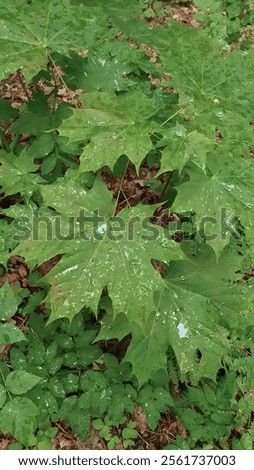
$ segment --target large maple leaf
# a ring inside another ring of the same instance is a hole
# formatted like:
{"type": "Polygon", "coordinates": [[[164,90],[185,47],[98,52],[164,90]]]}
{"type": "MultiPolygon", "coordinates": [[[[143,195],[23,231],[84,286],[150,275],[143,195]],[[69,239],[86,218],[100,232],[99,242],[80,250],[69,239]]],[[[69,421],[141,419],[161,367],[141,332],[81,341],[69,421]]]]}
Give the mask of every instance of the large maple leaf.
{"type": "Polygon", "coordinates": [[[0,150],[0,184],[2,191],[4,191],[6,196],[12,194],[20,192],[25,198],[29,198],[36,189],[38,189],[38,185],[44,181],[39,175],[35,173],[38,167],[29,157],[25,149],[24,149],[20,155],[16,156],[10,153],[5,152],[0,150]]]}
{"type": "Polygon", "coordinates": [[[254,61],[254,50],[249,50],[248,52],[237,49],[229,54],[223,54],[218,41],[205,38],[205,32],[187,28],[179,35],[179,25],[171,25],[167,33],[161,33],[161,38],[158,42],[160,57],[164,67],[171,77],[170,85],[174,87],[179,94],[179,114],[188,118],[185,124],[188,134],[198,132],[205,142],[205,138],[211,139],[218,146],[222,147],[221,158],[225,160],[230,153],[231,159],[235,157],[237,161],[241,155],[250,156],[249,149],[254,147],[253,122],[253,97],[254,77],[253,73],[254,61]],[[173,48],[173,40],[178,45],[173,48]],[[170,49],[168,40],[172,45],[170,49]]]}
{"type": "Polygon", "coordinates": [[[78,51],[86,47],[97,40],[102,30],[106,32],[106,18],[101,9],[99,12],[95,9],[87,8],[81,4],[75,6],[68,0],[42,0],[39,2],[13,1],[9,3],[1,0],[0,5],[1,10],[0,29],[0,62],[1,70],[0,79],[20,68],[28,80],[42,69],[45,68],[48,60],[48,51],[61,53],[68,56],[70,50],[78,51]]]}
{"type": "Polygon", "coordinates": [[[115,14],[117,18],[126,15],[128,10],[128,18],[140,16],[143,7],[133,0],[123,7],[122,1],[107,2],[99,1],[85,2],[66,0],[55,0],[25,1],[14,0],[8,3],[3,0],[0,0],[1,17],[0,22],[0,79],[20,68],[25,76],[29,80],[41,70],[46,68],[49,54],[59,53],[68,57],[71,50],[77,52],[103,43],[106,37],[112,38],[120,29],[109,28],[109,22],[115,14]]]}
{"type": "MultiPolygon", "coordinates": [[[[253,73],[254,61],[254,49],[244,51],[238,48],[229,54],[223,54],[221,44],[217,39],[207,38],[206,32],[187,27],[183,28],[177,22],[171,22],[167,28],[153,28],[150,32],[144,27],[137,28],[132,37],[138,41],[143,42],[157,51],[158,60],[163,65],[157,69],[161,76],[161,84],[166,86],[170,85],[179,96],[178,120],[182,116],[185,120],[179,122],[184,128],[161,129],[162,143],[167,145],[163,152],[162,171],[172,170],[177,166],[180,170],[189,157],[199,164],[204,164],[205,154],[209,146],[209,141],[224,147],[224,156],[229,152],[237,157],[241,155],[247,156],[249,149],[254,147],[253,122],[253,98],[254,77],[253,73]],[[170,78],[170,82],[163,81],[163,75],[165,71],[170,78]],[[216,140],[216,131],[223,140],[216,140]]],[[[168,113],[169,125],[172,121],[170,108],[168,113]]]]}
{"type": "MultiPolygon", "coordinates": [[[[215,38],[208,38],[206,32],[188,26],[184,28],[177,22],[170,22],[167,29],[154,26],[152,30],[148,30],[144,25],[134,31],[132,37],[141,43],[143,42],[157,51],[160,62],[162,66],[158,68],[163,79],[163,72],[167,72],[170,76],[170,85],[180,94],[180,106],[191,118],[191,123],[194,121],[204,128],[207,136],[216,126],[216,113],[228,110],[247,119],[252,113],[251,97],[254,81],[253,75],[254,55],[253,49],[246,51],[238,48],[229,54],[223,54],[221,42],[215,38]],[[203,118],[209,111],[213,119],[203,118]]],[[[223,124],[227,127],[227,118],[223,124]]]]}
{"type": "Polygon", "coordinates": [[[253,215],[254,203],[254,196],[252,176],[254,164],[252,159],[237,158],[229,152],[227,156],[217,148],[217,151],[207,157],[207,162],[206,173],[194,163],[187,164],[185,168],[190,180],[177,187],[178,193],[175,201],[172,210],[183,212],[191,211],[195,212],[197,220],[197,227],[214,249],[220,251],[229,240],[229,236],[233,236],[236,240],[240,238],[238,221],[240,221],[248,241],[253,245],[253,235],[254,219],[253,215]]]}
{"type": "Polygon", "coordinates": [[[77,88],[85,90],[87,92],[94,92],[99,91],[103,92],[126,91],[131,87],[136,86],[136,84],[128,75],[139,67],[139,61],[145,57],[144,52],[131,47],[125,39],[119,40],[114,42],[114,48],[112,48],[112,43],[108,42],[104,44],[100,44],[98,49],[90,48],[85,58],[82,57],[78,54],[72,54],[71,58],[64,56],[54,55],[57,61],[64,73],[64,81],[70,88],[76,90],[77,88]]]}
{"type": "Polygon", "coordinates": [[[174,127],[162,130],[163,134],[163,138],[157,144],[158,147],[165,147],[162,151],[162,157],[160,163],[160,169],[157,176],[162,173],[172,170],[178,169],[180,172],[188,161],[193,161],[200,167],[204,169],[206,165],[206,153],[211,150],[214,144],[213,142],[202,134],[195,131],[197,130],[188,132],[187,128],[177,122],[174,127]]]}
{"type": "MultiPolygon", "coordinates": [[[[250,297],[247,286],[243,287],[236,283],[235,269],[242,261],[236,251],[231,252],[228,247],[224,250],[217,265],[215,253],[209,246],[204,245],[203,249],[196,250],[190,257],[190,261],[182,261],[172,262],[164,279],[166,287],[157,295],[158,321],[158,328],[162,330],[162,325],[167,329],[168,339],[173,348],[182,373],[189,372],[196,381],[203,377],[208,377],[215,381],[217,373],[221,366],[221,360],[230,351],[229,331],[235,328],[246,328],[251,320],[251,314],[246,318],[246,312],[249,308],[250,297]],[[197,365],[195,358],[197,351],[201,354],[197,365]]],[[[187,243],[184,250],[188,249],[187,243]]]]}
{"type": "Polygon", "coordinates": [[[62,258],[44,279],[52,285],[48,297],[52,311],[51,319],[62,317],[72,318],[86,304],[96,313],[102,290],[106,287],[112,300],[115,314],[122,312],[130,319],[142,325],[153,308],[153,292],[164,285],[162,279],[151,263],[152,259],[163,261],[180,258],[182,254],[179,244],[172,240],[169,232],[161,227],[153,225],[149,220],[152,214],[151,207],[142,205],[123,210],[117,217],[113,217],[115,205],[111,194],[100,180],[96,180],[94,187],[87,192],[75,179],[67,176],[56,183],[41,189],[44,200],[48,206],[55,209],[59,215],[52,216],[48,221],[52,226],[60,224],[58,235],[45,237],[45,216],[43,224],[38,224],[37,240],[30,239],[21,243],[14,253],[21,253],[29,261],[40,263],[58,254],[63,254],[62,258]],[[73,233],[68,232],[72,223],[73,233]]]}
{"type": "Polygon", "coordinates": [[[149,99],[145,94],[140,91],[121,95],[117,95],[113,93],[92,93],[84,95],[85,108],[73,110],[73,114],[60,125],[59,129],[60,135],[66,136],[72,141],[84,141],[89,140],[80,158],[80,170],[83,171],[97,170],[106,165],[112,168],[119,157],[124,154],[138,167],[147,154],[153,147],[150,136],[160,127],[151,119],[159,108],[155,103],[153,99],[149,99]]]}
{"type": "Polygon", "coordinates": [[[234,330],[245,329],[254,323],[250,307],[251,293],[248,286],[242,286],[236,282],[238,276],[234,272],[242,260],[235,248],[226,248],[222,254],[218,265],[214,252],[209,246],[202,244],[193,253],[193,246],[185,241],[184,250],[190,259],[174,261],[170,263],[163,281],[163,288],[155,294],[155,302],[157,309],[152,312],[142,327],[127,320],[122,314],[113,319],[110,309],[101,321],[101,330],[97,339],[108,340],[114,338],[121,339],[131,332],[132,338],[124,360],[131,362],[135,374],[140,384],[144,383],[160,369],[167,370],[167,352],[170,346],[174,351],[183,381],[188,377],[195,383],[202,377],[207,377],[215,381],[218,370],[222,367],[222,360],[226,358],[232,349],[232,345],[230,341],[230,332],[234,330]]]}

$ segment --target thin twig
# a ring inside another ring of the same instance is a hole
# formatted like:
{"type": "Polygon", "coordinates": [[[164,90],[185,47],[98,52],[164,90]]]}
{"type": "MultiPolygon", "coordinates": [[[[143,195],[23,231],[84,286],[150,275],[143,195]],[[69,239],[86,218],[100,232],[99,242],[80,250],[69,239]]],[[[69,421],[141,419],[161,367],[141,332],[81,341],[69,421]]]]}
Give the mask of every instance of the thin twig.
{"type": "Polygon", "coordinates": [[[127,204],[129,208],[131,208],[131,204],[129,203],[129,199],[131,198],[127,198],[127,197],[124,191],[123,190],[121,191],[127,204]]]}
{"type": "Polygon", "coordinates": [[[172,117],[174,117],[180,113],[180,110],[179,110],[176,112],[168,118],[161,124],[160,123],[161,128],[163,126],[172,119],[174,118],[172,117]]]}
{"type": "Polygon", "coordinates": [[[168,177],[164,187],[160,195],[160,199],[161,201],[168,188],[170,181],[170,180],[172,176],[172,172],[171,171],[168,177]]]}
{"type": "Polygon", "coordinates": [[[22,72],[19,69],[17,72],[17,77],[22,88],[22,89],[24,92],[29,102],[31,98],[31,97],[26,88],[24,84],[22,72]]]}
{"type": "Polygon", "coordinates": [[[143,442],[148,446],[149,446],[149,442],[145,440],[139,432],[137,432],[138,435],[143,442]]]}
{"type": "Polygon", "coordinates": [[[120,194],[122,192],[122,188],[126,172],[129,164],[129,159],[128,161],[125,168],[121,181],[118,192],[117,196],[116,201],[113,212],[113,217],[115,217],[116,213],[119,200],[120,194]]]}
{"type": "MultiPolygon", "coordinates": [[[[63,78],[61,74],[60,74],[56,64],[55,63],[49,51],[48,52],[48,57],[53,66],[54,70],[57,75],[59,79],[62,83],[65,89],[69,94],[71,91],[68,87],[63,78]]],[[[77,103],[74,103],[74,105],[77,109],[77,103]]],[[[54,81],[56,85],[56,83],[55,78],[54,76],[54,81]]]]}

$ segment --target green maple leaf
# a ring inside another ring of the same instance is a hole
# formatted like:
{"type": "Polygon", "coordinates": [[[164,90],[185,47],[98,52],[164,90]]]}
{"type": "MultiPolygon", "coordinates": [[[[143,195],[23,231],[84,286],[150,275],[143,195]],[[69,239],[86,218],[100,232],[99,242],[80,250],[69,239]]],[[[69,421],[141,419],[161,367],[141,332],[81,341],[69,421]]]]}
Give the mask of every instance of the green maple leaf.
{"type": "Polygon", "coordinates": [[[77,54],[73,54],[70,58],[62,56],[57,57],[57,61],[64,72],[64,80],[67,85],[74,90],[78,88],[82,89],[88,92],[102,91],[103,92],[126,91],[135,84],[128,76],[139,64],[139,60],[142,55],[142,52],[133,48],[124,40],[119,40],[115,42],[113,49],[112,43],[108,43],[101,45],[99,49],[89,49],[86,57],[84,59],[77,54]]]}
{"type": "Polygon", "coordinates": [[[254,195],[252,177],[254,163],[252,159],[246,159],[236,158],[229,153],[226,157],[218,149],[217,153],[210,154],[207,159],[207,168],[205,174],[198,166],[193,163],[189,163],[185,168],[190,178],[189,180],[178,187],[178,193],[175,201],[172,210],[177,211],[191,211],[195,212],[197,220],[197,226],[203,230],[208,242],[216,249],[220,251],[229,240],[229,234],[238,239],[240,238],[237,222],[239,219],[244,229],[245,235],[249,241],[253,244],[253,232],[254,220],[253,213],[254,205],[253,201],[254,195]]]}
{"type": "Polygon", "coordinates": [[[252,70],[254,63],[254,50],[246,51],[236,50],[229,54],[222,54],[218,41],[205,38],[205,32],[187,28],[180,33],[178,25],[172,24],[167,32],[162,33],[157,40],[160,59],[171,78],[170,84],[179,92],[179,101],[180,113],[189,116],[188,126],[190,130],[202,133],[210,139],[214,139],[218,128],[223,138],[223,144],[227,143],[236,154],[244,150],[247,141],[249,145],[253,145],[253,130],[250,124],[252,118],[253,100],[251,99],[254,82],[252,70]],[[173,45],[174,41],[177,46],[173,45]]]}
{"type": "Polygon", "coordinates": [[[79,50],[96,41],[96,36],[101,37],[97,30],[101,30],[100,23],[103,29],[105,18],[100,8],[100,13],[95,9],[91,10],[81,4],[74,6],[72,2],[68,0],[42,0],[38,2],[33,1],[29,3],[25,1],[14,0],[9,4],[1,0],[0,5],[1,10],[0,31],[0,53],[1,79],[19,68],[21,68],[27,79],[31,78],[42,69],[45,68],[48,60],[48,51],[58,52],[64,55],[69,55],[69,50],[79,50]]]}
{"type": "Polygon", "coordinates": [[[2,121],[6,120],[6,121],[10,119],[15,118],[18,116],[18,110],[12,107],[11,103],[8,101],[0,99],[0,120],[2,121]]]}
{"type": "Polygon", "coordinates": [[[151,120],[157,110],[154,101],[141,92],[136,90],[136,92],[120,95],[116,95],[112,93],[92,93],[84,95],[85,109],[73,109],[73,114],[60,125],[59,129],[60,135],[66,136],[72,141],[84,141],[89,140],[80,158],[80,170],[85,171],[96,170],[106,165],[110,167],[113,167],[117,159],[124,154],[138,167],[147,154],[153,147],[150,137],[158,127],[156,123],[151,120]]]}
{"type": "Polygon", "coordinates": [[[101,327],[98,335],[95,341],[118,339],[119,341],[131,334],[131,339],[130,344],[124,357],[124,362],[130,362],[132,366],[132,372],[136,377],[140,387],[152,378],[157,371],[161,369],[167,372],[167,351],[170,345],[168,333],[168,326],[164,320],[162,324],[157,313],[153,311],[142,325],[139,325],[135,322],[130,321],[130,319],[123,314],[119,314],[114,318],[111,312],[107,311],[100,323],[101,327]]]}
{"type": "MultiPolygon", "coordinates": [[[[117,338],[120,342],[126,336],[131,334],[131,341],[123,361],[131,362],[133,373],[137,379],[140,386],[149,380],[160,369],[166,370],[167,366],[167,356],[166,352],[169,346],[167,333],[164,327],[161,331],[158,323],[158,318],[153,311],[141,327],[135,322],[131,322],[130,319],[123,314],[119,314],[114,318],[111,309],[109,312],[106,308],[106,313],[100,323],[101,326],[100,331],[96,338],[96,341],[104,340],[105,341],[117,338]]],[[[102,308],[105,307],[104,303],[102,308]]]]}
{"type": "MultiPolygon", "coordinates": [[[[13,133],[18,134],[26,133],[31,134],[38,137],[42,134],[53,130],[57,128],[64,119],[71,115],[71,110],[66,103],[61,103],[57,109],[53,113],[49,109],[47,101],[48,97],[39,92],[34,95],[33,100],[28,102],[24,111],[15,121],[11,129],[13,133]]],[[[36,154],[40,157],[40,152],[36,154]]],[[[45,146],[42,144],[43,148],[45,146]]]]}
{"type": "MultiPolygon", "coordinates": [[[[179,92],[181,100],[185,100],[187,108],[200,114],[206,108],[214,109],[213,99],[217,98],[223,107],[234,110],[240,115],[245,116],[251,112],[251,104],[243,97],[250,96],[254,81],[252,71],[254,56],[253,50],[245,51],[238,49],[229,54],[222,54],[221,43],[215,38],[207,38],[206,32],[190,27],[183,28],[178,22],[171,22],[167,29],[156,27],[149,31],[140,29],[133,35],[133,39],[143,42],[157,50],[162,65],[161,74],[165,71],[169,73],[171,78],[170,84],[179,92]],[[243,91],[243,82],[245,86],[243,91]]],[[[202,126],[209,128],[210,123],[205,121],[202,126]]]]}
{"type": "Polygon", "coordinates": [[[10,287],[7,281],[1,288],[0,291],[0,317],[1,321],[5,321],[11,318],[16,312],[18,308],[18,302],[16,297],[13,291],[10,287]]]}
{"type": "Polygon", "coordinates": [[[26,149],[24,149],[20,155],[16,156],[10,153],[5,153],[4,151],[0,151],[0,184],[6,196],[12,194],[20,192],[24,197],[30,197],[34,191],[38,188],[39,183],[44,182],[44,181],[39,175],[35,173],[38,167],[31,159],[27,154],[26,149]]]}
{"type": "Polygon", "coordinates": [[[166,146],[162,152],[162,156],[160,164],[160,169],[158,175],[173,169],[178,169],[181,171],[188,160],[194,161],[197,165],[204,169],[206,165],[206,153],[213,148],[213,142],[202,134],[197,132],[196,130],[190,132],[183,126],[178,123],[173,128],[167,129],[163,129],[163,137],[157,145],[159,147],[166,146]]]}
{"type": "Polygon", "coordinates": [[[5,219],[1,218],[0,221],[0,255],[1,263],[6,266],[6,263],[9,257],[9,250],[15,248],[16,244],[13,238],[13,236],[12,225],[8,223],[5,219]]]}
{"type": "MultiPolygon", "coordinates": [[[[163,72],[167,72],[171,76],[170,85],[179,93],[179,115],[188,116],[189,121],[185,125],[189,132],[197,131],[209,139],[214,139],[216,130],[220,129],[222,136],[237,152],[245,146],[246,134],[248,134],[247,142],[253,146],[253,130],[251,126],[253,105],[252,92],[254,85],[253,71],[254,59],[254,52],[252,48],[248,52],[237,49],[229,54],[222,54],[220,40],[207,38],[206,32],[188,27],[184,28],[176,22],[170,22],[168,29],[156,27],[149,31],[145,28],[140,28],[133,32],[132,38],[144,43],[157,50],[159,62],[163,65],[158,69],[163,80],[163,72]]],[[[168,86],[169,82],[164,81],[163,85],[168,86]]]]}
{"type": "Polygon", "coordinates": [[[140,205],[132,208],[123,210],[117,217],[112,217],[115,205],[111,194],[105,187],[101,180],[97,180],[92,190],[86,191],[78,182],[67,174],[65,178],[59,179],[57,183],[42,188],[41,190],[45,203],[56,210],[59,216],[51,217],[50,224],[61,223],[61,228],[57,236],[53,236],[51,240],[45,240],[45,222],[38,230],[38,241],[30,239],[21,243],[14,252],[20,253],[29,261],[40,263],[58,254],[64,255],[59,262],[44,279],[52,285],[48,298],[52,311],[52,319],[64,317],[72,318],[85,304],[96,311],[103,288],[107,287],[108,291],[113,303],[114,314],[122,312],[134,321],[142,324],[153,308],[153,291],[163,285],[161,276],[154,268],[151,263],[152,258],[163,261],[182,257],[179,245],[172,241],[170,232],[150,223],[151,210],[149,206],[140,205]],[[85,229],[81,227],[79,217],[83,209],[85,217],[89,217],[90,221],[85,220],[85,229]],[[74,228],[73,233],[69,233],[70,225],[70,217],[73,217],[74,228]],[[100,213],[95,212],[99,207],[100,213]]]}
{"type": "MultiPolygon", "coordinates": [[[[135,325],[129,325],[129,329],[132,333],[132,339],[124,360],[131,362],[133,367],[133,372],[142,384],[159,369],[166,369],[167,363],[167,351],[170,345],[174,351],[183,379],[188,374],[194,383],[202,377],[207,377],[215,381],[218,370],[222,367],[222,358],[227,356],[231,350],[231,346],[228,336],[231,329],[245,329],[252,321],[250,313],[246,314],[249,308],[250,294],[247,287],[244,288],[235,283],[225,282],[227,278],[235,279],[234,269],[241,260],[240,256],[225,249],[218,265],[213,250],[208,246],[204,245],[202,249],[196,252],[195,256],[190,256],[190,260],[180,260],[171,263],[164,279],[164,289],[156,294],[157,312],[152,313],[146,324],[142,329],[135,325]],[[197,350],[200,354],[200,359],[197,363],[197,350]]],[[[185,250],[187,254],[190,245],[186,243],[185,250]]],[[[107,321],[104,317],[105,327],[105,335],[107,327],[107,321]]],[[[128,329],[128,325],[125,325],[126,333],[128,329]]],[[[101,339],[104,332],[100,332],[101,339]]]]}
{"type": "MultiPolygon", "coordinates": [[[[167,370],[167,350],[169,346],[167,326],[158,321],[158,315],[154,312],[152,312],[144,325],[140,327],[134,324],[129,325],[129,332],[126,327],[126,334],[131,332],[131,342],[125,355],[124,360],[131,363],[133,374],[138,378],[139,386],[150,380],[159,369],[167,370]]],[[[111,332],[110,328],[107,332],[111,332]]]]}
{"type": "Polygon", "coordinates": [[[10,5],[1,0],[0,5],[1,10],[0,31],[0,63],[1,69],[0,80],[20,67],[28,81],[42,69],[45,69],[48,61],[48,55],[58,53],[68,57],[71,51],[77,52],[86,48],[93,48],[99,44],[103,45],[105,38],[114,36],[120,30],[117,24],[109,28],[109,21],[116,15],[116,19],[128,13],[128,18],[140,16],[143,7],[132,0],[123,8],[122,2],[89,2],[78,2],[67,0],[43,0],[39,2],[31,1],[32,2],[13,0],[10,5]]]}

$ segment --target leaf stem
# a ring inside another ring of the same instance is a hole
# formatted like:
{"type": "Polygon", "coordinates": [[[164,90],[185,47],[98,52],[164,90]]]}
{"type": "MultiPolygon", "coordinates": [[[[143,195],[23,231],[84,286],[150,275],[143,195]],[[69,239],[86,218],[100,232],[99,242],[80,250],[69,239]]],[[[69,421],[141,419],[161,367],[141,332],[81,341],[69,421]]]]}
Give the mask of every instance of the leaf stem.
{"type": "Polygon", "coordinates": [[[28,92],[24,84],[23,78],[22,74],[20,70],[18,70],[17,73],[17,77],[21,86],[23,91],[24,91],[25,95],[28,100],[29,102],[31,98],[31,97],[28,92]]]}
{"type": "MultiPolygon", "coordinates": [[[[52,65],[55,72],[58,77],[59,81],[62,82],[62,83],[64,87],[67,92],[70,92],[70,90],[64,80],[61,74],[60,74],[56,64],[55,63],[48,49],[47,54],[48,52],[48,58],[52,65]]],[[[55,85],[57,85],[55,78],[56,77],[53,77],[55,85]]],[[[77,104],[75,104],[74,105],[77,109],[77,104]]],[[[58,86],[57,87],[58,89],[58,86]]]]}
{"type": "Polygon", "coordinates": [[[10,401],[12,401],[12,397],[9,391],[6,387],[6,383],[5,378],[1,369],[0,367],[0,374],[2,378],[4,386],[9,397],[10,401]]]}
{"type": "Polygon", "coordinates": [[[126,165],[124,171],[119,188],[117,196],[116,201],[113,212],[113,215],[111,216],[115,217],[118,204],[120,195],[122,188],[126,172],[129,164],[129,160],[128,160],[126,165]]]}
{"type": "Polygon", "coordinates": [[[163,126],[172,119],[174,118],[172,117],[174,117],[180,113],[180,109],[168,118],[161,124],[160,123],[161,128],[163,126]]]}
{"type": "Polygon", "coordinates": [[[172,172],[170,172],[164,187],[160,195],[160,199],[162,199],[168,188],[170,181],[170,180],[172,176],[172,172]]]}
{"type": "Polygon", "coordinates": [[[10,146],[10,152],[11,150],[14,154],[15,153],[15,149],[17,145],[19,142],[20,134],[16,134],[10,146]]]}
{"type": "Polygon", "coordinates": [[[10,145],[7,140],[5,136],[4,132],[2,128],[0,128],[0,136],[3,146],[7,152],[11,152],[11,148],[10,145]]]}

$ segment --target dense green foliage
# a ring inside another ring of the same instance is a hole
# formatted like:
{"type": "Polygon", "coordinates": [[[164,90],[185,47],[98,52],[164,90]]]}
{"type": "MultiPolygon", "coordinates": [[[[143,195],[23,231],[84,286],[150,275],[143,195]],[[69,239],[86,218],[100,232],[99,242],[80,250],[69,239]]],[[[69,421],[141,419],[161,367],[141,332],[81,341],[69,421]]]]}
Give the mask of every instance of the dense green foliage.
{"type": "Polygon", "coordinates": [[[15,0],[9,5],[0,0],[0,79],[21,69],[27,84],[31,81],[32,97],[23,105],[14,107],[6,100],[0,100],[0,164],[0,179],[3,207],[0,223],[0,275],[7,275],[0,291],[0,345],[9,345],[7,353],[3,347],[0,365],[0,433],[11,433],[16,442],[12,447],[49,448],[58,429],[54,424],[65,418],[81,440],[88,437],[91,424],[110,449],[120,444],[125,448],[134,447],[139,435],[132,418],[136,403],[145,411],[148,428],[155,431],[162,413],[168,410],[179,418],[189,437],[178,436],[171,448],[219,448],[252,449],[254,429],[250,421],[253,410],[253,339],[254,327],[252,266],[254,237],[253,128],[254,50],[252,46],[253,12],[246,1],[194,1],[199,10],[196,16],[202,27],[195,29],[170,20],[170,2],[107,0],[49,0],[22,2],[15,0]],[[153,191],[156,204],[140,199],[131,205],[122,188],[130,167],[137,172],[136,185],[153,191]],[[9,256],[21,256],[30,274],[27,287],[7,283],[9,256]],[[123,354],[108,352],[104,345],[112,340],[126,347],[123,354]],[[115,198],[103,173],[120,181],[115,198]],[[42,278],[37,267],[53,258],[52,268],[42,278]],[[171,214],[164,225],[153,215],[162,209],[171,214]],[[74,105],[61,98],[60,90],[66,95],[78,90],[74,105]],[[169,391],[170,384],[179,389],[179,398],[174,398],[169,391]],[[24,320],[22,324],[10,321],[16,315],[24,320]],[[124,209],[119,203],[121,195],[127,200],[124,209]],[[21,135],[28,135],[25,147],[21,141],[21,135]],[[141,177],[143,167],[150,177],[141,177]],[[9,137],[3,123],[8,123],[9,137]]]}

